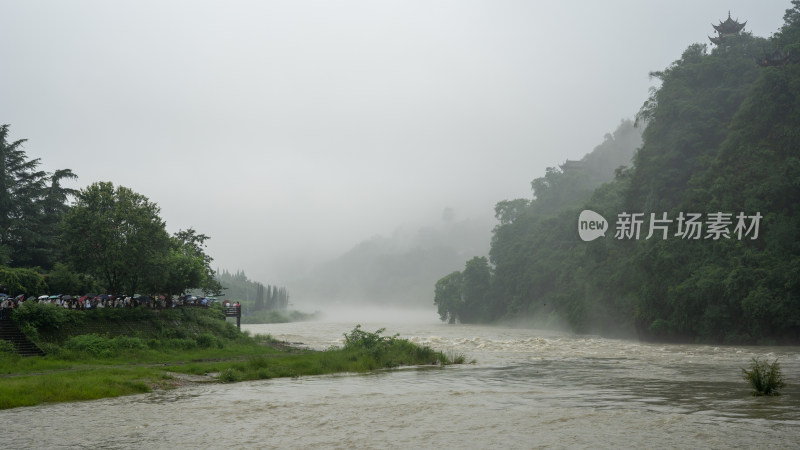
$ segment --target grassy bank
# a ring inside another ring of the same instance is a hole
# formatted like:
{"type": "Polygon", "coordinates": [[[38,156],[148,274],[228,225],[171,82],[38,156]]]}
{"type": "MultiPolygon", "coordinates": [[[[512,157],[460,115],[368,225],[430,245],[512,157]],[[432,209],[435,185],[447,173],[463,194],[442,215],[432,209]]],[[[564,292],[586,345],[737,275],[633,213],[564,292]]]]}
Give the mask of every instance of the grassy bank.
{"type": "Polygon", "coordinates": [[[48,305],[32,305],[15,311],[14,319],[30,338],[48,353],[43,357],[23,357],[0,349],[0,409],[56,402],[87,400],[148,392],[154,389],[168,389],[188,383],[223,382],[348,372],[362,372],[408,365],[444,365],[463,362],[463,358],[455,358],[397,337],[382,336],[382,330],[367,333],[358,326],[345,336],[345,345],[320,351],[293,348],[266,336],[249,336],[225,321],[220,310],[189,308],[157,312],[149,310],[68,311],[48,305]]]}

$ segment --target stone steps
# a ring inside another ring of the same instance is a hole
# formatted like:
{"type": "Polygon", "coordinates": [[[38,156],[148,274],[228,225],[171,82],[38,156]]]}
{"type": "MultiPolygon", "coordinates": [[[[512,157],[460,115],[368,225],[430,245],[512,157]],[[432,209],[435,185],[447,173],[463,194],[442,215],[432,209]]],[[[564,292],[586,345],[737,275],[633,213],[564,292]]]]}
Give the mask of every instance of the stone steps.
{"type": "Polygon", "coordinates": [[[7,318],[0,320],[0,339],[1,339],[11,342],[14,346],[18,354],[25,356],[43,356],[44,352],[26,337],[12,320],[7,318]]]}

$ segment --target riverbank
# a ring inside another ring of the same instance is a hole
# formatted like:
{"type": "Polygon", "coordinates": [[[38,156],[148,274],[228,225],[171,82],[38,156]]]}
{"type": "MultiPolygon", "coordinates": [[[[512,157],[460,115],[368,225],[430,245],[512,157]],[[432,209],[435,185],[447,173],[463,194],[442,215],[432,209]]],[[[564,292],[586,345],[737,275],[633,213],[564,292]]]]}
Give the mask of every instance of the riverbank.
{"type": "Polygon", "coordinates": [[[190,383],[213,383],[347,372],[365,372],[383,368],[419,365],[446,365],[464,361],[396,337],[383,336],[380,332],[366,332],[357,327],[345,336],[345,344],[320,351],[296,348],[263,335],[250,336],[225,321],[220,311],[203,308],[190,308],[160,311],[140,310],[72,311],[41,305],[23,311],[15,319],[28,337],[46,352],[46,356],[23,357],[9,352],[0,352],[0,409],[49,403],[88,400],[149,392],[155,389],[170,389],[190,383]]]}

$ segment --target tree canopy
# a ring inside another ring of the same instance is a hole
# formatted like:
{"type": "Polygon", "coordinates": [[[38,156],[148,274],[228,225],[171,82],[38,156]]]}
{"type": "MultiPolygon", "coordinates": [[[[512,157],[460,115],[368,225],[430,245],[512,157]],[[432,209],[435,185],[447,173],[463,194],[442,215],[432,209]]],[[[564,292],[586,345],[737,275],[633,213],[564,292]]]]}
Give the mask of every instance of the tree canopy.
{"type": "Polygon", "coordinates": [[[78,178],[70,169],[60,169],[51,174],[39,169],[40,162],[39,158],[29,159],[22,146],[27,141],[23,139],[9,142],[10,125],[0,125],[0,264],[8,264],[14,267],[26,267],[39,266],[47,269],[51,269],[61,255],[57,240],[59,233],[58,225],[67,208],[67,200],[75,194],[75,190],[61,186],[62,180],[78,178]]]}
{"type": "Polygon", "coordinates": [[[115,187],[111,182],[98,182],[80,191],[75,204],[66,215],[64,222],[64,237],[69,259],[75,268],[92,274],[98,278],[111,293],[134,293],[154,280],[159,276],[159,260],[170,246],[169,236],[159,215],[160,208],[145,197],[123,186],[115,187]]]}
{"type": "Polygon", "coordinates": [[[179,231],[172,236],[168,235],[165,224],[159,215],[160,208],[144,196],[122,186],[115,187],[111,182],[98,182],[78,192],[76,203],[68,210],[63,223],[63,240],[73,267],[98,279],[105,290],[114,293],[159,292],[170,296],[181,294],[190,289],[201,289],[207,294],[220,295],[222,288],[210,266],[212,258],[204,252],[205,243],[210,237],[198,233],[192,228],[179,231]]]}

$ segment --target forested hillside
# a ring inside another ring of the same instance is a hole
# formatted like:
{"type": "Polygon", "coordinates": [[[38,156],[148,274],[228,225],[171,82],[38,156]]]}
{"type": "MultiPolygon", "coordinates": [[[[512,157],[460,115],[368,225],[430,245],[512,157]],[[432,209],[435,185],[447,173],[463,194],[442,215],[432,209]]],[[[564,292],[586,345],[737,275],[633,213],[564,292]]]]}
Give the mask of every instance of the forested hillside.
{"type": "Polygon", "coordinates": [[[468,261],[464,270],[445,277],[436,284],[435,302],[444,321],[485,322],[526,317],[541,323],[566,323],[577,332],[598,332],[607,335],[634,335],[643,339],[737,343],[800,343],[800,63],[800,2],[795,1],[785,17],[785,25],[769,40],[743,33],[725,38],[724,44],[711,47],[700,44],[690,45],[676,62],[652,75],[661,81],[637,115],[638,126],[643,129],[643,141],[629,168],[617,170],[614,180],[593,189],[586,168],[548,169],[546,176],[533,181],[533,198],[498,202],[496,210],[499,223],[494,229],[489,260],[481,257],[468,261]],[[578,234],[578,214],[587,209],[601,214],[610,225],[604,237],[585,243],[578,234]],[[638,217],[641,233],[634,233],[638,217]]]}

